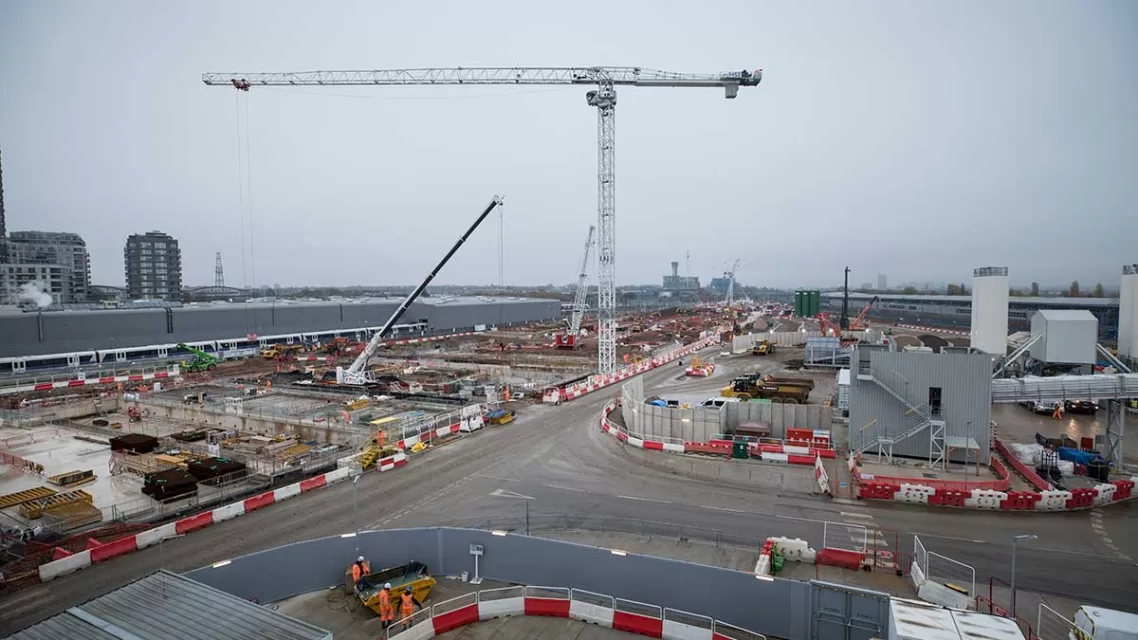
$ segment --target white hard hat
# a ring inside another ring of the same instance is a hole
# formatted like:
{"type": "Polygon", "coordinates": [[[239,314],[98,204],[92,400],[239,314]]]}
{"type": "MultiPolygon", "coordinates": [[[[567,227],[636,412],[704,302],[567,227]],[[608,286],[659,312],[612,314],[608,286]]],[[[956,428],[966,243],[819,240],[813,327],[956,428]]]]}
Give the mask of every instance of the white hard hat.
{"type": "Polygon", "coordinates": [[[364,562],[365,558],[362,555],[358,557],[357,561],[360,562],[364,562]]]}
{"type": "Polygon", "coordinates": [[[391,583],[388,582],[384,584],[384,588],[387,589],[391,589],[392,587],[391,583]]]}

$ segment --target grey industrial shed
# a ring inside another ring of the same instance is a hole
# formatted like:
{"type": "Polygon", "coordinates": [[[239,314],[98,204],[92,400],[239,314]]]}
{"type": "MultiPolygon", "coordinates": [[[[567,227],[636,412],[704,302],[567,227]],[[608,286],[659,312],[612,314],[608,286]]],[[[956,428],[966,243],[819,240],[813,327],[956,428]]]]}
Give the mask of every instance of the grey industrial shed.
{"type": "MultiPolygon", "coordinates": [[[[381,327],[401,302],[397,298],[335,301],[282,301],[127,309],[24,312],[9,310],[0,312],[0,357],[14,357],[204,341],[240,339],[249,334],[266,336],[381,327]]],[[[560,300],[551,299],[492,298],[425,298],[410,306],[400,323],[425,321],[432,333],[469,330],[478,325],[505,326],[557,319],[561,314],[560,300]]]]}
{"type": "Polygon", "coordinates": [[[132,638],[140,640],[221,640],[237,638],[272,638],[276,640],[332,640],[332,633],[177,574],[163,570],[138,580],[66,611],[9,636],[8,640],[117,640],[132,638]]]}

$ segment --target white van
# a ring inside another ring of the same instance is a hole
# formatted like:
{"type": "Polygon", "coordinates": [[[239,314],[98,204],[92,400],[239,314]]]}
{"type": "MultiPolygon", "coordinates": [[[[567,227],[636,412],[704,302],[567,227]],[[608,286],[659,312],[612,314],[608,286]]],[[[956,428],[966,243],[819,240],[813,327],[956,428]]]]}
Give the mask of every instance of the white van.
{"type": "Polygon", "coordinates": [[[738,402],[741,400],[736,397],[711,397],[702,402],[699,406],[704,407],[721,408],[731,402],[738,402]]]}
{"type": "Polygon", "coordinates": [[[1091,606],[1081,606],[1076,612],[1074,618],[1075,629],[1069,634],[1069,640],[1138,640],[1138,614],[1091,606]]]}

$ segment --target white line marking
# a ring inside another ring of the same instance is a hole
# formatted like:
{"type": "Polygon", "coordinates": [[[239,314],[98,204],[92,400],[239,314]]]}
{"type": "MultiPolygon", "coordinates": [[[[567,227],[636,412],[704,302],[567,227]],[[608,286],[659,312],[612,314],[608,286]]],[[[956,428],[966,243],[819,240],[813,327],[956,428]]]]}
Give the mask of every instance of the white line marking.
{"type": "Polygon", "coordinates": [[[560,490],[577,492],[582,493],[589,493],[588,491],[578,488],[559,485],[553,484],[542,484],[541,486],[560,490]]]}
{"type": "Polygon", "coordinates": [[[744,514],[747,513],[746,511],[737,509],[721,507],[712,506],[704,505],[699,505],[704,508],[714,510],[727,512],[744,514]]]}
{"type": "Polygon", "coordinates": [[[672,501],[654,499],[639,497],[623,495],[618,495],[617,498],[639,501],[666,504],[672,504],[672,501]]]}
{"type": "Polygon", "coordinates": [[[513,482],[520,482],[520,480],[513,478],[508,478],[487,474],[483,474],[479,473],[474,475],[474,477],[480,477],[493,479],[502,481],[513,482]]]}
{"type": "Polygon", "coordinates": [[[509,498],[531,500],[535,500],[535,498],[533,497],[501,489],[498,489],[490,493],[491,496],[509,498]]]}
{"type": "Polygon", "coordinates": [[[852,518],[874,519],[874,516],[869,514],[850,512],[840,512],[840,515],[852,518]]]}

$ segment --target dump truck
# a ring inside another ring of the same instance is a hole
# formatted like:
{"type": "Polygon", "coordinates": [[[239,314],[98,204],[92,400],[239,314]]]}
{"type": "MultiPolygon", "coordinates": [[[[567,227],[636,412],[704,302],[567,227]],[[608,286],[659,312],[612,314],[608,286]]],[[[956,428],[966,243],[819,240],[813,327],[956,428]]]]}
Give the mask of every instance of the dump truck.
{"type": "Polygon", "coordinates": [[[811,391],[815,388],[815,384],[813,380],[809,378],[779,376],[767,374],[761,377],[762,382],[769,384],[802,386],[811,391]]]}
{"type": "Polygon", "coordinates": [[[752,347],[751,352],[752,355],[772,355],[776,353],[776,346],[768,340],[765,339],[758,342],[752,347]]]}
{"type": "Polygon", "coordinates": [[[266,359],[274,359],[287,354],[304,351],[304,346],[299,344],[277,344],[264,349],[261,353],[262,357],[266,359]]]}
{"type": "Polygon", "coordinates": [[[735,379],[731,384],[722,389],[720,395],[724,397],[733,397],[743,401],[754,399],[768,399],[775,403],[804,404],[808,401],[810,390],[803,386],[792,384],[777,384],[744,377],[735,379]]]}
{"type": "Polygon", "coordinates": [[[363,605],[374,611],[378,616],[381,612],[381,600],[379,596],[385,583],[390,583],[389,597],[393,610],[398,614],[401,596],[409,585],[412,589],[412,598],[420,608],[437,582],[430,574],[427,565],[414,561],[402,565],[367,574],[366,579],[371,586],[355,590],[352,579],[352,566],[348,565],[345,572],[345,587],[350,592],[355,592],[363,605]]]}

